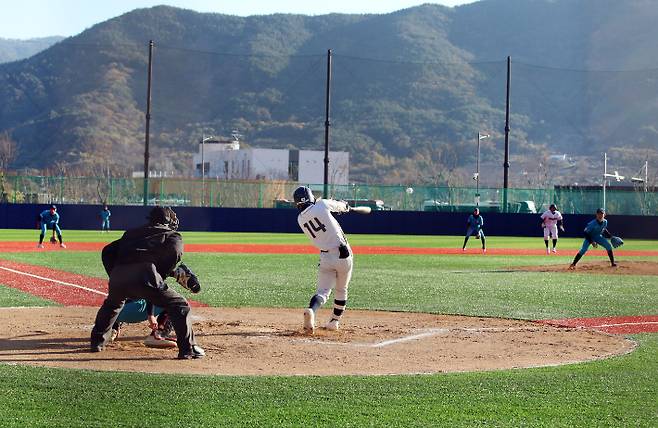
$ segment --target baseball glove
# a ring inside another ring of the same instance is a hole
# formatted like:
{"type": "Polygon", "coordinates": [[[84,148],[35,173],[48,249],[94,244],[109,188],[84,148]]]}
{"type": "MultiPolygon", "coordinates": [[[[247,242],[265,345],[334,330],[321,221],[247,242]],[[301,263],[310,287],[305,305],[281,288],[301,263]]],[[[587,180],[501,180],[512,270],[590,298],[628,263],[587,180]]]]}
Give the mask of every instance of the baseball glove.
{"type": "Polygon", "coordinates": [[[182,287],[187,289],[196,294],[196,293],[200,292],[201,287],[197,276],[186,265],[181,263],[171,274],[182,287]]]}
{"type": "Polygon", "coordinates": [[[56,244],[57,242],[57,240],[53,235],[50,239],[50,243],[52,244],[56,244]]]}
{"type": "Polygon", "coordinates": [[[616,236],[612,236],[612,237],[610,240],[611,243],[614,248],[617,248],[623,245],[624,243],[624,242],[621,238],[616,236]]]}

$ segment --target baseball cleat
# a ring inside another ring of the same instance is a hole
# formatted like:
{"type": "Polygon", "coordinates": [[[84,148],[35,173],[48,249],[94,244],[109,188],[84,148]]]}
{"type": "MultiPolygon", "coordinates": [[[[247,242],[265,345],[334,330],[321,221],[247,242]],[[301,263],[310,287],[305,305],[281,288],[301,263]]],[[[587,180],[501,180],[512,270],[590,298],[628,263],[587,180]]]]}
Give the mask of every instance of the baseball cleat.
{"type": "Polygon", "coordinates": [[[462,248],[462,252],[465,252],[467,250],[464,248],[462,248]]]}
{"type": "Polygon", "coordinates": [[[557,252],[556,248],[553,248],[552,251],[552,253],[556,254],[557,252]]]}
{"type": "Polygon", "coordinates": [[[486,254],[487,251],[486,248],[483,248],[482,251],[483,254],[486,254]]]}
{"type": "Polygon", "coordinates": [[[310,308],[306,308],[303,315],[304,319],[303,327],[305,331],[311,334],[313,334],[315,329],[315,316],[314,311],[310,308]]]}
{"type": "Polygon", "coordinates": [[[60,243],[60,247],[63,248],[67,248],[65,244],[64,243],[60,243]]]}
{"type": "Polygon", "coordinates": [[[335,319],[331,319],[325,326],[325,329],[332,331],[337,331],[339,328],[339,320],[335,319]]]}
{"type": "Polygon", "coordinates": [[[37,245],[37,248],[44,248],[44,245],[40,243],[40,244],[37,245]]]}
{"type": "Polygon", "coordinates": [[[611,266],[612,267],[616,267],[619,266],[615,263],[612,263],[611,266]]]}
{"type": "Polygon", "coordinates": [[[183,352],[179,352],[177,359],[199,359],[204,357],[205,356],[205,352],[201,347],[197,345],[193,345],[191,349],[189,351],[182,353],[183,352]]]}
{"type": "Polygon", "coordinates": [[[574,270],[576,269],[576,265],[575,264],[571,264],[568,269],[570,270],[574,270]]]}
{"type": "Polygon", "coordinates": [[[546,248],[546,255],[550,255],[550,251],[549,248],[546,248]]]}

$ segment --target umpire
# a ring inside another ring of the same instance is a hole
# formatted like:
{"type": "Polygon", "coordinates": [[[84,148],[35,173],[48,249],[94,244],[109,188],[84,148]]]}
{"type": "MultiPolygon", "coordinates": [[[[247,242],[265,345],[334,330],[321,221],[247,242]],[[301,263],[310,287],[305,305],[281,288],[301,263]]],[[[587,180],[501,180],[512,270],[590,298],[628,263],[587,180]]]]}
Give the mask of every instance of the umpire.
{"type": "Polygon", "coordinates": [[[170,275],[180,260],[183,252],[182,236],[176,231],[178,227],[178,219],[172,208],[156,206],[150,212],[147,218],[149,222],[143,226],[126,231],[120,239],[109,244],[102,250],[102,261],[109,278],[109,288],[108,295],[98,312],[91,334],[91,352],[100,352],[110,340],[111,329],[127,299],[145,299],[155,305],[167,309],[176,334],[180,359],[202,358],[205,354],[202,348],[196,345],[190,318],[190,306],[183,296],[167,286],[163,279],[170,275]]]}

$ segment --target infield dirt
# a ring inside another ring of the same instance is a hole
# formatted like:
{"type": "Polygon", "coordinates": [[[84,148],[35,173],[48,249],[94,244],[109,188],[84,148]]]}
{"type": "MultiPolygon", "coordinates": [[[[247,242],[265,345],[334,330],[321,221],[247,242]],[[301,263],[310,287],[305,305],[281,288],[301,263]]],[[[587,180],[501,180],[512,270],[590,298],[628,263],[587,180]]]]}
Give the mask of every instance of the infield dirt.
{"type": "MultiPolygon", "coordinates": [[[[302,310],[263,308],[194,308],[195,321],[194,326],[198,342],[207,352],[206,359],[175,361],[176,349],[155,349],[145,347],[142,342],[148,332],[145,324],[129,325],[122,329],[121,337],[100,353],[88,352],[89,334],[97,308],[88,307],[48,307],[44,308],[0,308],[0,362],[77,369],[220,375],[376,375],[476,371],[558,365],[599,359],[630,352],[636,344],[626,338],[578,328],[562,328],[533,322],[492,318],[349,310],[346,314],[341,330],[333,332],[319,328],[313,336],[302,334],[302,310]]],[[[329,311],[320,311],[318,318],[323,321],[329,317],[329,311]]]]}

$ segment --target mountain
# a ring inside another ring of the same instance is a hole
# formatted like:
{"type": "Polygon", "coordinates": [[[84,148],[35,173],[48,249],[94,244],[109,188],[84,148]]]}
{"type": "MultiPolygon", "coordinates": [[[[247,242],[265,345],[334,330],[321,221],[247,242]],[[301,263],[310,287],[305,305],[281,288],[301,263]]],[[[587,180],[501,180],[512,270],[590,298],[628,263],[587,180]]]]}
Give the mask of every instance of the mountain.
{"type": "Polygon", "coordinates": [[[631,166],[648,157],[658,159],[658,46],[657,9],[653,0],[484,0],[454,9],[436,5],[423,5],[383,15],[341,15],[307,16],[283,14],[243,17],[201,13],[164,6],[137,10],[99,24],[23,61],[0,65],[0,128],[18,143],[18,156],[12,167],[48,168],[56,164],[88,168],[140,169],[143,152],[147,84],[148,40],[154,40],[152,95],[151,150],[153,168],[190,173],[191,154],[202,135],[225,134],[237,128],[251,146],[275,148],[323,148],[327,49],[332,48],[331,149],[350,151],[351,177],[358,182],[391,182],[463,183],[476,158],[475,141],[478,130],[492,134],[481,146],[482,168],[500,171],[504,136],[506,56],[512,57],[510,144],[515,168],[512,183],[529,185],[559,178],[556,169],[545,171],[550,154],[568,153],[571,170],[591,175],[586,157],[599,158],[603,150],[631,166]]]}
{"type": "Polygon", "coordinates": [[[56,43],[64,39],[64,37],[58,36],[51,36],[53,37],[34,38],[25,40],[0,38],[0,63],[15,61],[27,58],[37,53],[46,49],[56,43]]]}

